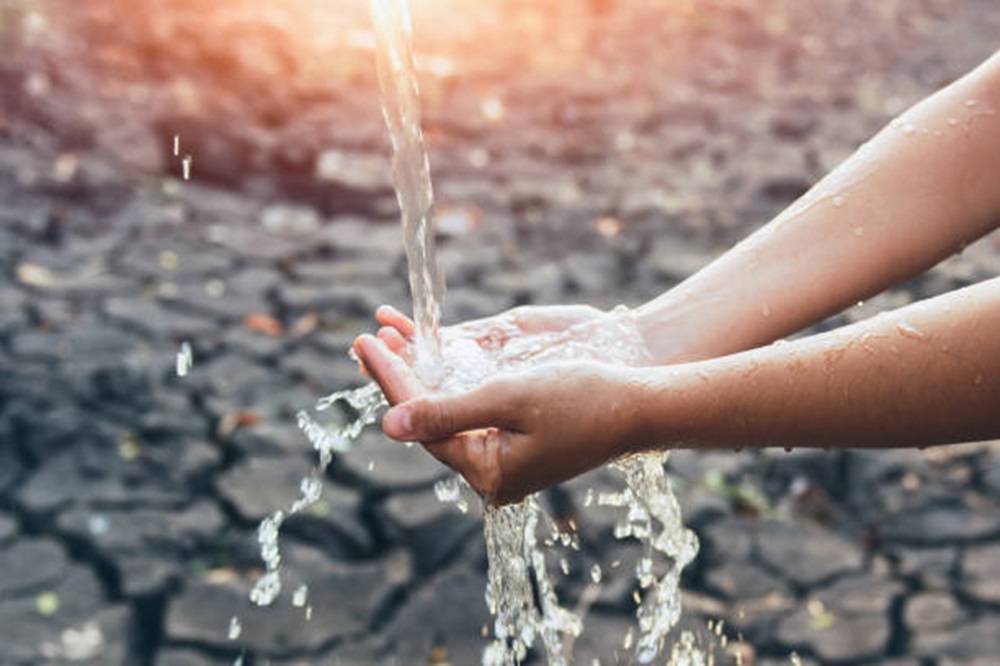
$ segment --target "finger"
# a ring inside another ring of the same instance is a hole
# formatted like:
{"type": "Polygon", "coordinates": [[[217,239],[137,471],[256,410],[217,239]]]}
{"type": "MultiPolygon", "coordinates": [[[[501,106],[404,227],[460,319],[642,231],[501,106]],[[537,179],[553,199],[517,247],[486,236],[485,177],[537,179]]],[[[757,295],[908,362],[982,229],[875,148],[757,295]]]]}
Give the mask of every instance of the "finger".
{"type": "Polygon", "coordinates": [[[398,329],[386,326],[383,326],[377,333],[377,337],[384,342],[389,349],[394,353],[404,358],[408,362],[412,361],[409,357],[409,346],[407,340],[399,333],[398,329]]]}
{"type": "Polygon", "coordinates": [[[460,433],[481,428],[508,428],[514,421],[512,414],[512,401],[506,398],[507,392],[493,382],[466,393],[450,395],[427,395],[408,401],[389,410],[383,419],[383,430],[392,438],[407,441],[435,442],[448,439],[460,433]]]}
{"type": "Polygon", "coordinates": [[[415,324],[413,320],[403,313],[392,306],[386,305],[382,305],[375,312],[376,319],[381,325],[394,328],[404,337],[412,337],[415,332],[415,324]]]}
{"type": "Polygon", "coordinates": [[[354,342],[354,350],[370,375],[380,386],[390,404],[396,404],[424,395],[425,389],[407,363],[400,357],[390,351],[383,341],[369,335],[362,335],[354,342]]]}

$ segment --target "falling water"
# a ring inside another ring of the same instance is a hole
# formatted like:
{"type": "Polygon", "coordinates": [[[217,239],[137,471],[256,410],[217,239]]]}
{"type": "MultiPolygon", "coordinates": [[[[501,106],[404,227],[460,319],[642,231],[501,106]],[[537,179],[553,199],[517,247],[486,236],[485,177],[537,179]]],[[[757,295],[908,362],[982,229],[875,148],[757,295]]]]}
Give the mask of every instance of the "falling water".
{"type": "Polygon", "coordinates": [[[438,385],[436,372],[442,367],[439,333],[440,305],[444,289],[444,281],[436,263],[432,216],[433,196],[429,163],[423,140],[419,94],[412,52],[412,28],[406,0],[371,0],[370,6],[377,44],[378,77],[382,94],[382,109],[393,147],[392,169],[397,198],[400,208],[417,332],[417,374],[429,385],[438,385]]]}

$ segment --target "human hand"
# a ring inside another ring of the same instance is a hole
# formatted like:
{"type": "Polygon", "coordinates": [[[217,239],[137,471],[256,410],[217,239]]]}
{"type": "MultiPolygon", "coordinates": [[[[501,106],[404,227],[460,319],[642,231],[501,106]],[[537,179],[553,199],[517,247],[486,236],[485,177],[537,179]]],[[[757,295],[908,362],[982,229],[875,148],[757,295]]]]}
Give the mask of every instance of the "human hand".
{"type": "MultiPolygon", "coordinates": [[[[504,366],[517,366],[530,360],[583,358],[636,365],[647,364],[651,358],[641,335],[624,324],[628,312],[616,310],[608,313],[587,305],[554,305],[550,306],[520,306],[497,315],[461,323],[441,330],[444,345],[455,342],[472,341],[483,351],[504,366]]],[[[411,318],[387,304],[376,311],[376,318],[381,327],[376,336],[391,350],[412,365],[414,361],[413,340],[415,325],[411,318]]]]}
{"type": "Polygon", "coordinates": [[[517,501],[529,493],[561,482],[627,453],[633,435],[636,383],[631,381],[628,368],[591,362],[561,363],[523,370],[492,380],[473,390],[452,395],[432,394],[419,382],[411,366],[380,339],[370,336],[360,336],[353,349],[394,406],[383,418],[383,430],[392,438],[403,441],[421,441],[431,454],[463,475],[475,490],[497,505],[517,501]]]}

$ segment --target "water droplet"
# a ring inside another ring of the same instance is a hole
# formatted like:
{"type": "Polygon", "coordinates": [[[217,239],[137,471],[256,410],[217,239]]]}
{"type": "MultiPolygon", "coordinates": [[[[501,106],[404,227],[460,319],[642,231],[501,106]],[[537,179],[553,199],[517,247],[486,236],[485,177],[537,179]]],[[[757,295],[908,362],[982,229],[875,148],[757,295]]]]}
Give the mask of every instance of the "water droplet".
{"type": "Polygon", "coordinates": [[[238,617],[233,616],[230,621],[227,634],[229,640],[234,640],[238,639],[242,631],[242,625],[238,617]]]}
{"type": "Polygon", "coordinates": [[[305,613],[305,617],[306,621],[311,621],[313,614],[313,606],[309,604],[306,608],[305,613]]]}
{"type": "Polygon", "coordinates": [[[292,605],[300,608],[305,606],[308,599],[308,587],[306,584],[302,584],[294,591],[292,599],[292,605]]]}
{"type": "Polygon", "coordinates": [[[896,328],[901,335],[908,338],[916,340],[925,340],[928,338],[927,334],[914,327],[906,322],[900,322],[896,328]]]}
{"type": "Polygon", "coordinates": [[[177,377],[186,377],[193,365],[193,353],[189,342],[183,341],[176,356],[175,369],[177,377]]]}
{"type": "Polygon", "coordinates": [[[564,575],[568,575],[570,570],[569,564],[566,558],[560,558],[560,569],[564,575]]]}
{"type": "Polygon", "coordinates": [[[370,472],[374,471],[375,467],[375,462],[374,460],[370,460],[367,466],[367,470],[370,472]]]}
{"type": "Polygon", "coordinates": [[[190,179],[191,167],[193,161],[191,155],[185,155],[182,161],[182,170],[183,178],[186,182],[190,179]]]}
{"type": "Polygon", "coordinates": [[[973,108],[978,105],[978,101],[974,99],[968,99],[965,104],[967,105],[965,106],[969,108],[973,108]]]}
{"type": "Polygon", "coordinates": [[[905,136],[912,136],[918,131],[915,125],[911,123],[907,123],[903,126],[902,131],[905,136]]]}
{"type": "Polygon", "coordinates": [[[173,138],[173,156],[179,156],[180,152],[180,136],[175,134],[173,138]]]}
{"type": "Polygon", "coordinates": [[[434,484],[434,491],[437,498],[440,502],[456,502],[460,496],[460,487],[457,477],[448,477],[450,478],[440,480],[434,484]]]}
{"type": "Polygon", "coordinates": [[[281,583],[279,575],[277,571],[269,571],[260,577],[251,591],[250,596],[250,600],[255,604],[259,606],[269,606],[277,597],[281,589],[281,583]]]}
{"type": "Polygon", "coordinates": [[[948,119],[947,117],[947,124],[951,127],[957,127],[959,123],[957,119],[953,117],[949,117],[948,119]]]}
{"type": "Polygon", "coordinates": [[[831,200],[832,206],[839,208],[844,205],[846,200],[843,196],[836,196],[831,200]]]}
{"type": "Polygon", "coordinates": [[[601,582],[602,576],[602,572],[601,568],[598,564],[594,564],[591,569],[591,577],[592,581],[596,584],[601,582]]]}

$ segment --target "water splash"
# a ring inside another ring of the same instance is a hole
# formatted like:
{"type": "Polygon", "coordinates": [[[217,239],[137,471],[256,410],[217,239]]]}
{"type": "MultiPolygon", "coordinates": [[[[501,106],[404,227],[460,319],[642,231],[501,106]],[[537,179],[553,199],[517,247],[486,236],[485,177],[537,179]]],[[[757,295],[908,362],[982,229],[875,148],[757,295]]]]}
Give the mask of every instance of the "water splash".
{"type": "Polygon", "coordinates": [[[358,389],[341,391],[322,398],[317,402],[316,412],[325,412],[338,403],[345,403],[356,415],[344,424],[322,425],[304,410],[297,414],[298,425],[317,453],[317,463],[310,475],[300,481],[300,495],[287,510],[278,510],[263,520],[258,528],[258,541],[261,558],[265,566],[265,572],[256,582],[250,593],[251,601],[260,606],[272,605],[282,591],[281,560],[279,541],[281,527],[288,516],[305,511],[320,500],[322,493],[322,476],[332,461],[334,454],[346,452],[364,428],[376,421],[379,411],[386,403],[377,385],[372,384],[358,389]]]}
{"type": "MultiPolygon", "coordinates": [[[[430,212],[433,202],[429,165],[420,128],[420,107],[412,53],[412,32],[406,0],[371,0],[370,7],[375,28],[382,109],[393,147],[393,175],[401,213],[417,331],[415,346],[416,372],[424,384],[443,392],[467,391],[503,371],[567,360],[596,360],[636,366],[648,362],[642,338],[631,312],[616,311],[597,324],[544,335],[519,337],[512,321],[502,336],[506,344],[484,348],[475,339],[457,334],[440,339],[438,327],[444,283],[436,264],[430,212]]],[[[535,641],[540,638],[550,664],[565,664],[564,639],[582,632],[582,620],[559,604],[537,536],[539,525],[547,519],[536,500],[530,496],[518,505],[485,509],[484,528],[489,564],[486,598],[494,618],[494,640],[484,653],[483,664],[508,664],[522,661],[535,641]]],[[[646,547],[645,566],[636,572],[640,587],[648,592],[638,610],[639,632],[635,653],[644,664],[660,653],[666,633],[675,624],[680,612],[678,587],[680,571],[693,557],[698,547],[693,534],[682,527],[677,504],[664,473],[665,454],[632,457],[616,465],[624,476],[626,488],[615,497],[627,514],[616,531],[619,538],[638,538],[646,547]],[[651,564],[654,551],[665,555],[673,564],[662,577],[653,576],[651,564]]],[[[455,486],[443,485],[435,489],[440,498],[464,502],[455,486]]],[[[503,115],[502,101],[484,105],[484,113],[497,120],[503,115]]]]}
{"type": "MultiPolygon", "coordinates": [[[[547,334],[522,337],[512,321],[499,334],[504,344],[481,346],[476,338],[458,330],[439,333],[440,306],[444,285],[435,260],[431,210],[433,202],[429,165],[420,127],[420,109],[411,48],[412,29],[405,0],[371,0],[371,9],[376,37],[383,113],[393,144],[393,175],[401,213],[417,331],[414,350],[417,374],[425,384],[442,392],[466,391],[505,371],[567,360],[592,360],[639,366],[649,361],[633,312],[620,308],[598,321],[547,334]]],[[[494,620],[494,638],[484,651],[483,664],[496,666],[522,662],[537,641],[542,642],[549,664],[568,664],[565,646],[583,630],[582,618],[560,604],[547,561],[547,543],[578,549],[576,538],[564,532],[546,515],[533,495],[518,504],[484,509],[484,535],[489,563],[486,599],[494,620]],[[540,543],[538,534],[547,527],[553,538],[540,543]]],[[[697,553],[697,539],[682,526],[678,505],[664,471],[667,453],[632,456],[613,465],[622,474],[624,489],[600,496],[599,503],[621,507],[624,514],[615,529],[615,537],[640,541],[644,553],[634,573],[639,587],[635,655],[639,663],[648,663],[664,652],[666,635],[680,615],[679,574],[697,553]],[[668,564],[665,574],[654,574],[653,558],[661,554],[668,564]]],[[[299,425],[318,453],[318,465],[312,476],[302,481],[302,496],[285,512],[279,510],[263,521],[257,533],[266,570],[251,592],[251,600],[260,605],[271,604],[281,592],[280,555],[277,538],[286,516],[304,509],[319,498],[321,475],[337,453],[348,450],[363,428],[374,421],[385,401],[375,384],[360,389],[339,392],[318,401],[318,413],[342,402],[358,415],[346,425],[324,426],[305,410],[297,415],[299,425]]],[[[439,499],[463,506],[463,482],[456,478],[434,487],[439,499]]]]}

